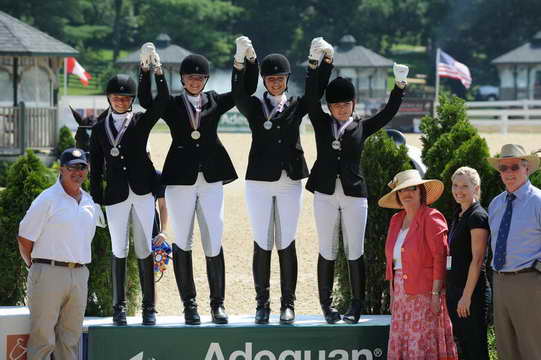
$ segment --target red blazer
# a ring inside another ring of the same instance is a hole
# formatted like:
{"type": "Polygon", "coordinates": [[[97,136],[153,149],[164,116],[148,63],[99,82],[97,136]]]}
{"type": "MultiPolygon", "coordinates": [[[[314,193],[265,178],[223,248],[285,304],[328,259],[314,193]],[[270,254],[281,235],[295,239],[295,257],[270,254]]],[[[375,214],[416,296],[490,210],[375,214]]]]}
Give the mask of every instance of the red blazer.
{"type": "MultiPolygon", "coordinates": [[[[444,280],[446,268],[446,257],[448,253],[447,234],[448,229],[446,219],[438,210],[422,205],[411,224],[402,248],[402,268],[405,290],[408,295],[425,294],[432,292],[433,280],[444,280]]],[[[388,231],[385,248],[386,262],[386,280],[393,280],[393,251],[396,240],[406,214],[405,209],[394,215],[391,219],[388,231]]]]}

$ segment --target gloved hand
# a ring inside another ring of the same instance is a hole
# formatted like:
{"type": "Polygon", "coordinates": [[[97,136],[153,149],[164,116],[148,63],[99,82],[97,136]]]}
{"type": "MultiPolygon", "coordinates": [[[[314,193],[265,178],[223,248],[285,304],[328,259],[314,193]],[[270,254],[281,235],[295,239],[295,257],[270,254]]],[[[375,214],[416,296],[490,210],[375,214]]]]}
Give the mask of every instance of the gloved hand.
{"type": "Polygon", "coordinates": [[[150,66],[151,62],[151,53],[155,51],[154,43],[148,42],[144,44],[143,44],[140,51],[140,64],[143,69],[148,70],[150,66]]]}
{"type": "Polygon", "coordinates": [[[234,57],[236,63],[244,63],[245,58],[255,58],[255,52],[253,48],[251,40],[245,36],[240,36],[235,40],[236,44],[236,53],[234,57]]]}
{"type": "Polygon", "coordinates": [[[309,63],[316,65],[319,64],[320,59],[322,58],[323,54],[324,43],[326,43],[323,39],[322,37],[317,37],[312,40],[309,52],[308,60],[309,58],[309,63]]]}
{"type": "Polygon", "coordinates": [[[152,65],[155,71],[159,68],[161,67],[160,57],[159,56],[156,50],[154,49],[150,54],[150,62],[152,65]]]}
{"type": "Polygon", "coordinates": [[[332,45],[326,41],[322,39],[320,43],[321,45],[324,56],[329,57],[327,58],[332,59],[334,54],[334,49],[332,45]]]}
{"type": "Polygon", "coordinates": [[[394,63],[393,67],[393,71],[395,79],[395,84],[396,82],[397,86],[403,89],[407,84],[407,76],[409,71],[409,67],[406,65],[394,63]]]}

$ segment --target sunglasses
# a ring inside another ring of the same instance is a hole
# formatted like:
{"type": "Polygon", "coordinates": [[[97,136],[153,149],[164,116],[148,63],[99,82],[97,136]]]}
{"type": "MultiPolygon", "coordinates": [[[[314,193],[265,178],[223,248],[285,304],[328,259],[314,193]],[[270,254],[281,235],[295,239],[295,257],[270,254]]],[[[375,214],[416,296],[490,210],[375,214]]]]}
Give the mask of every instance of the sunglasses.
{"type": "Polygon", "coordinates": [[[84,164],[76,164],[74,165],[70,165],[66,166],[66,169],[71,172],[78,171],[84,171],[88,169],[88,166],[84,164]]]}
{"type": "Polygon", "coordinates": [[[410,191],[416,191],[418,187],[419,186],[412,186],[408,187],[398,190],[399,193],[410,191]]]}
{"type": "Polygon", "coordinates": [[[514,164],[509,166],[507,165],[499,165],[498,170],[503,173],[504,173],[508,170],[510,170],[513,172],[515,172],[519,170],[520,169],[520,165],[518,164],[514,164]]]}

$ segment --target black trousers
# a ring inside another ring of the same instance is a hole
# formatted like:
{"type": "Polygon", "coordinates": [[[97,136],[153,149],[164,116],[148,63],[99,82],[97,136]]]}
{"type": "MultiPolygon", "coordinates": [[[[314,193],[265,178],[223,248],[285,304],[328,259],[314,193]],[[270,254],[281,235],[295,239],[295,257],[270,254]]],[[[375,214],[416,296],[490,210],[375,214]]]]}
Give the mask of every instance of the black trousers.
{"type": "Polygon", "coordinates": [[[457,306],[464,289],[452,286],[448,284],[446,290],[446,297],[447,305],[451,321],[452,321],[454,338],[460,353],[460,358],[464,360],[489,360],[487,337],[487,317],[488,307],[491,297],[491,289],[481,278],[471,298],[470,311],[470,316],[463,318],[459,317],[457,311],[457,306]]]}

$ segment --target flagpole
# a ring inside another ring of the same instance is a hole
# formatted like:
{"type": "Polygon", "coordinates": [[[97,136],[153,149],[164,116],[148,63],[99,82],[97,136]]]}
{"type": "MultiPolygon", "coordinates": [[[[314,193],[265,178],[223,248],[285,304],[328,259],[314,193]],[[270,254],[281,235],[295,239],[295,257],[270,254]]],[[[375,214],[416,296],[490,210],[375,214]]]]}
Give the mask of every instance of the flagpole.
{"type": "Polygon", "coordinates": [[[65,57],[64,60],[64,96],[67,96],[67,91],[68,93],[67,86],[67,57],[65,57]]]}
{"type": "Polygon", "coordinates": [[[435,82],[435,95],[433,113],[435,117],[436,111],[436,109],[439,104],[439,94],[440,80],[438,71],[438,67],[440,56],[440,48],[438,47],[436,52],[435,69],[435,77],[436,75],[435,82]]]}

